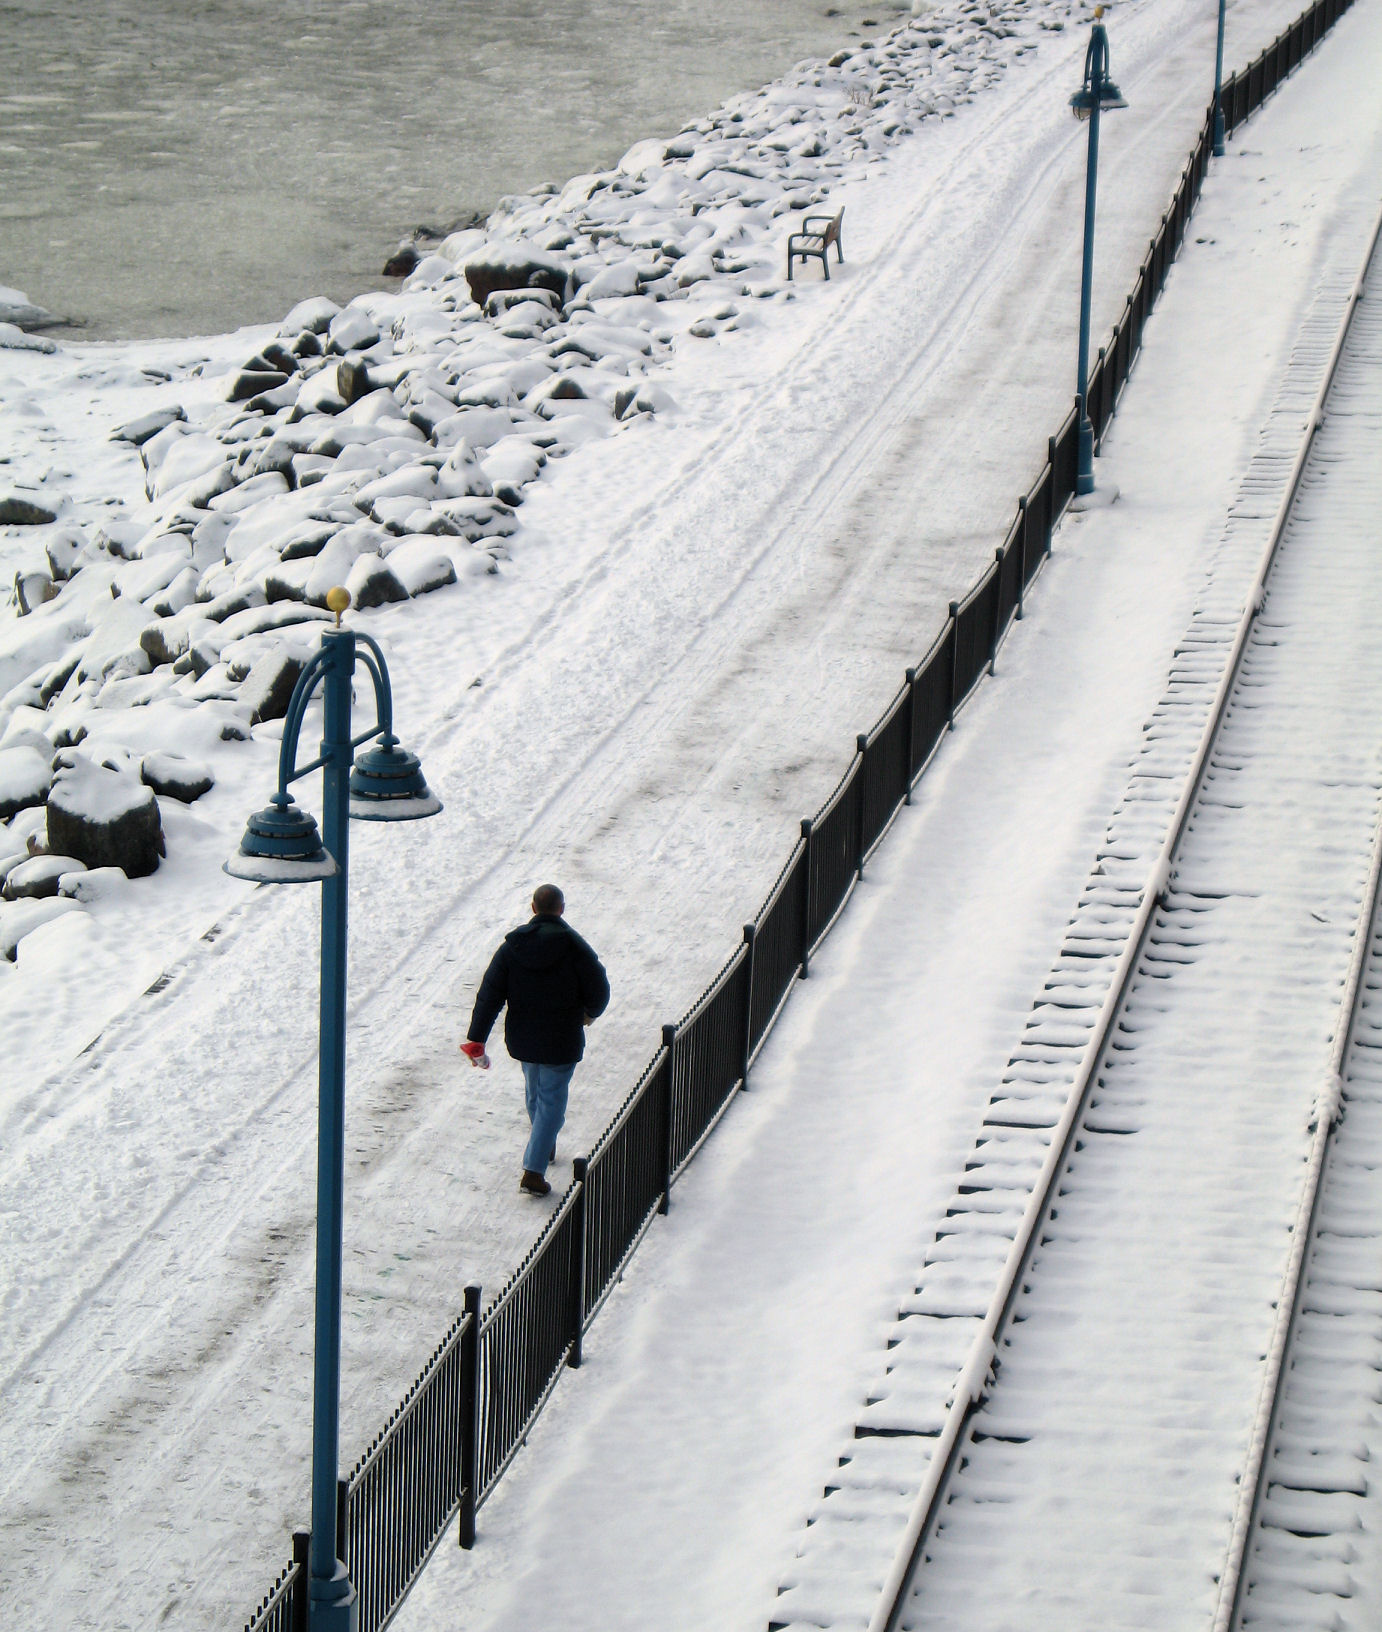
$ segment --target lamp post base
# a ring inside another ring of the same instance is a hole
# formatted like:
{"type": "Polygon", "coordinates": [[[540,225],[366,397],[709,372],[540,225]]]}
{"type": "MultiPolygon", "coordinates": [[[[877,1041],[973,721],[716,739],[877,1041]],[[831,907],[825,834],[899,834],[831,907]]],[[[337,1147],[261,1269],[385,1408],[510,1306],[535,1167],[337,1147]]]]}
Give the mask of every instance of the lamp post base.
{"type": "Polygon", "coordinates": [[[1120,496],[1120,490],[1116,483],[1105,483],[1095,487],[1088,493],[1076,495],[1070,502],[1070,511],[1078,514],[1112,506],[1120,496]]]}
{"type": "Polygon", "coordinates": [[[359,1617],[358,1596],[344,1563],[337,1559],[333,1577],[327,1578],[312,1576],[309,1581],[307,1632],[358,1632],[359,1617]]]}
{"type": "Polygon", "coordinates": [[[1225,122],[1221,108],[1216,107],[1213,123],[1212,152],[1213,157],[1223,157],[1225,153],[1225,122]]]}

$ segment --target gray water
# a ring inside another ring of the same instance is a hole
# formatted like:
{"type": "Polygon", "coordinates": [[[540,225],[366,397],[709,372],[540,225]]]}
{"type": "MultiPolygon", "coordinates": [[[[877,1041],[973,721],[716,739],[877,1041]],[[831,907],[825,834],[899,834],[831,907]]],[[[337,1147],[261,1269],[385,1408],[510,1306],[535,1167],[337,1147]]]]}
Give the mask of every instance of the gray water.
{"type": "Polygon", "coordinates": [[[637,138],[670,133],[735,92],[767,82],[804,56],[823,54],[895,22],[900,0],[87,0],[0,0],[0,284],[14,286],[94,339],[204,333],[279,317],[300,297],[321,292],[340,300],[381,283],[382,265],[399,240],[420,225],[442,228],[491,208],[500,196],[613,162],[637,138]]]}

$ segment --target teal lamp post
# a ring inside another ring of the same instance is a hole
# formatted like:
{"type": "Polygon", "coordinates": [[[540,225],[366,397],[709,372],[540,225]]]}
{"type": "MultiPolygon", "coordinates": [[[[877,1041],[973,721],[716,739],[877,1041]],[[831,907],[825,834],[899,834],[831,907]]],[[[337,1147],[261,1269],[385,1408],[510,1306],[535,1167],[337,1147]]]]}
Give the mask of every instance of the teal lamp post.
{"type": "Polygon", "coordinates": [[[340,615],[350,605],[348,592],[336,587],[326,599],[337,620],[299,677],[285,715],[277,789],[268,807],[250,817],[239,851],[224,865],[229,875],[256,882],[322,882],[318,1161],[311,1527],[308,1610],[308,1632],[357,1632],[357,1595],[339,1553],[337,1530],[343,1200],[348,844],[349,820],[402,821],[435,815],[442,806],[428,788],[416,757],[400,748],[393,733],[391,689],[382,650],[371,637],[340,627],[340,615]],[[319,688],[324,696],[322,753],[307,765],[297,766],[298,740],[307,706],[319,688]],[[376,724],[357,736],[351,730],[352,680],[360,664],[373,680],[376,724]],[[288,785],[319,769],[324,772],[324,838],[312,816],[293,802],[288,785]]]}
{"type": "Polygon", "coordinates": [[[1069,99],[1076,118],[1089,123],[1077,381],[1078,451],[1076,494],[1085,496],[1093,491],[1093,430],[1087,408],[1089,340],[1097,182],[1099,120],[1102,112],[1128,106],[1109,76],[1109,56],[1107,36],[1102,21],[1104,7],[1096,6],[1081,89],[1069,99]]]}
{"type": "Polygon", "coordinates": [[[1225,152],[1225,123],[1222,106],[1222,78],[1226,0],[1219,0],[1213,106],[1212,154],[1216,157],[1223,157],[1225,152]]]}

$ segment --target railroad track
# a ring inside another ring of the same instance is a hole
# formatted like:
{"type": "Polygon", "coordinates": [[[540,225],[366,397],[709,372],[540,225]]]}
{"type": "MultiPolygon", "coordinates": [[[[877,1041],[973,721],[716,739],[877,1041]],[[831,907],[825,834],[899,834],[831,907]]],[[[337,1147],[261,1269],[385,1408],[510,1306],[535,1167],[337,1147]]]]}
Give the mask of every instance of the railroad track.
{"type": "Polygon", "coordinates": [[[887,1362],[781,1592],[772,1628],[854,1624],[861,1595],[873,1604],[869,1632],[1071,1627],[1344,1628],[1338,1609],[1382,1580],[1382,1560],[1357,1547],[1357,1532],[1382,1523],[1382,1492],[1370,1498],[1367,1457],[1382,1371],[1382,1023],[1382,929],[1375,923],[1382,828],[1382,265],[1374,228],[1364,272],[1352,286],[1321,290],[1125,794],[1045,988],[989,1109],[955,1199],[889,1339],[887,1362]]]}

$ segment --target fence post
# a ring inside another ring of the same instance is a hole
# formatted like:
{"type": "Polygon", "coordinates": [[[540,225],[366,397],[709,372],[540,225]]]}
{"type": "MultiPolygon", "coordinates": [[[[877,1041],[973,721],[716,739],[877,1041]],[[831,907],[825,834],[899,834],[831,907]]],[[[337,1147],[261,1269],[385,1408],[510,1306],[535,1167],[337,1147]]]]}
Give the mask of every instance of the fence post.
{"type": "Polygon", "coordinates": [[[1048,464],[1051,474],[1047,507],[1047,514],[1044,520],[1044,553],[1048,560],[1052,552],[1052,538],[1054,531],[1057,485],[1056,456],[1056,437],[1048,437],[1048,464]]]}
{"type": "Polygon", "coordinates": [[[458,1541],[461,1548],[470,1550],[475,1544],[478,1487],[479,1415],[479,1341],[481,1290],[480,1285],[468,1285],[464,1290],[464,1309],[468,1319],[461,1338],[461,1496],[458,1525],[458,1541]]]}
{"type": "Polygon", "coordinates": [[[1001,546],[995,548],[995,579],[994,616],[990,644],[988,671],[990,678],[994,674],[997,648],[1001,631],[1002,613],[1002,574],[1004,558],[1004,551],[1001,546]]]}
{"type": "Polygon", "coordinates": [[[310,1535],[310,1530],[295,1530],[292,1535],[292,1553],[297,1572],[291,1604],[292,1632],[307,1632],[310,1535]]]}
{"type": "Polygon", "coordinates": [[[856,750],[861,761],[857,778],[857,816],[855,832],[856,876],[859,881],[863,879],[866,823],[866,789],[868,738],[864,732],[856,736],[856,750]]]}
{"type": "Polygon", "coordinates": [[[349,1549],[350,1542],[348,1521],[349,1513],[349,1482],[338,1477],[337,1484],[337,1518],[336,1523],[338,1542],[338,1557],[348,1568],[352,1562],[349,1549]]]}
{"type": "Polygon", "coordinates": [[[746,948],[745,1007],[743,1038],[741,1056],[741,1090],[748,1090],[749,1064],[753,1039],[753,996],[755,965],[756,924],[748,923],[743,926],[744,943],[746,948]]]}
{"type": "Polygon", "coordinates": [[[915,694],[916,668],[910,667],[905,670],[905,679],[907,687],[906,716],[906,752],[904,790],[904,804],[910,805],[912,788],[915,771],[914,761],[915,741],[915,694]]]}
{"type": "Polygon", "coordinates": [[[662,1195],[658,1208],[660,1214],[665,1215],[669,1212],[673,1165],[673,1135],[674,1071],[675,1063],[674,1052],[677,1029],[674,1024],[665,1024],[662,1029],[662,1043],[668,1054],[665,1075],[666,1085],[663,1097],[664,1133],[662,1157],[663,1173],[662,1195]]]}
{"type": "Polygon", "coordinates": [[[1110,378],[1110,371],[1106,364],[1107,348],[1100,346],[1098,350],[1098,361],[1100,392],[1100,420],[1096,440],[1096,448],[1101,448],[1102,438],[1112,411],[1113,395],[1110,378]]]}
{"type": "Polygon", "coordinates": [[[573,1160],[573,1171],[577,1188],[573,1208],[573,1238],[572,1341],[567,1360],[568,1367],[578,1369],[582,1363],[583,1333],[585,1317],[586,1232],[588,1215],[587,1198],[587,1177],[589,1162],[588,1157],[578,1157],[573,1160]]]}
{"type": "Polygon", "coordinates": [[[803,818],[801,822],[801,833],[805,846],[803,861],[804,874],[800,979],[806,979],[809,975],[809,968],[811,913],[811,888],[814,822],[812,818],[803,818]]]}
{"type": "Polygon", "coordinates": [[[949,604],[949,613],[951,624],[951,658],[947,729],[953,731],[957,699],[958,675],[958,622],[959,602],[951,600],[949,604]]]}
{"type": "Polygon", "coordinates": [[[1019,576],[1015,614],[1015,620],[1020,621],[1023,617],[1023,608],[1028,557],[1027,551],[1029,522],[1027,499],[1026,494],[1018,498],[1019,520],[1018,536],[1019,542],[1019,576]]]}

